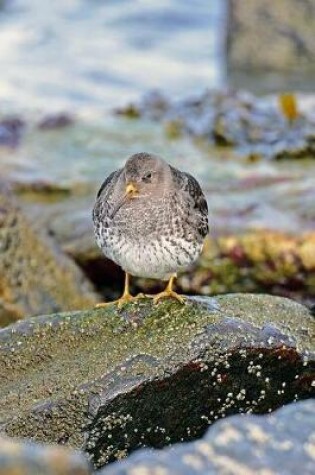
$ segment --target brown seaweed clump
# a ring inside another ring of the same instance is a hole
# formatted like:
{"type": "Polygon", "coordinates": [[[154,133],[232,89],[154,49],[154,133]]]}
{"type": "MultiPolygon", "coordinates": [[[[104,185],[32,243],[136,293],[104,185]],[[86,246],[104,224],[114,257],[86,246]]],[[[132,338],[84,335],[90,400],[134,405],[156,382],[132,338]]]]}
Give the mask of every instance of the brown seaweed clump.
{"type": "Polygon", "coordinates": [[[179,285],[187,292],[207,294],[243,291],[267,292],[311,301],[315,300],[315,232],[305,233],[299,236],[293,236],[279,232],[262,230],[250,232],[240,235],[222,236],[215,240],[207,240],[204,252],[199,262],[192,271],[179,277],[179,285]]]}

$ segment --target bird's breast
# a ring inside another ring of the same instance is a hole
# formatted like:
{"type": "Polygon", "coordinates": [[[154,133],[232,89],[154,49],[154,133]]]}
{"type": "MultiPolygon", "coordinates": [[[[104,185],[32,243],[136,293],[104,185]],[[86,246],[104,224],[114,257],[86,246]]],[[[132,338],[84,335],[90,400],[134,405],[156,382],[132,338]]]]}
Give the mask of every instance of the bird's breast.
{"type": "Polygon", "coordinates": [[[112,228],[123,232],[126,238],[135,239],[144,238],[164,231],[169,226],[171,219],[171,214],[168,200],[163,199],[155,200],[149,199],[149,197],[144,196],[134,198],[124,205],[115,216],[111,224],[112,228]]]}
{"type": "Polygon", "coordinates": [[[144,198],[135,198],[123,205],[111,220],[111,207],[109,203],[108,212],[99,221],[97,234],[97,240],[105,255],[116,262],[126,271],[134,275],[161,278],[189,265],[196,260],[201,251],[202,243],[190,221],[187,206],[177,198],[169,197],[148,200],[144,198]]]}

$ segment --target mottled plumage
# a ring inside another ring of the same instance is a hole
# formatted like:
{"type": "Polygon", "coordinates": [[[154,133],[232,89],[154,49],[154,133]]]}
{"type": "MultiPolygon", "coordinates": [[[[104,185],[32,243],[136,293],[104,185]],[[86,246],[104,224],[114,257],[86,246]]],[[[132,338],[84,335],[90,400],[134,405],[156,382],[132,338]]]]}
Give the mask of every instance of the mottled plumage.
{"type": "Polygon", "coordinates": [[[125,272],[137,276],[154,278],[166,280],[172,275],[194,262],[200,254],[204,239],[208,232],[208,207],[202,191],[195,178],[172,167],[159,157],[145,153],[138,153],[129,158],[124,167],[112,173],[104,182],[99,190],[93,212],[96,240],[105,255],[122,267],[125,272]],[[126,196],[126,187],[132,183],[132,192],[126,196]]]}
{"type": "MultiPolygon", "coordinates": [[[[208,210],[206,201],[198,182],[188,173],[181,172],[161,161],[165,179],[151,192],[144,187],[144,191],[126,203],[116,212],[115,216],[111,216],[117,200],[122,197],[127,182],[125,178],[125,167],[112,173],[101,186],[93,212],[96,240],[106,256],[113,260],[127,272],[139,276],[166,279],[172,274],[192,263],[200,254],[204,238],[208,232],[208,210]]],[[[152,160],[162,160],[143,153],[134,155],[129,160],[129,166],[132,172],[138,170],[133,167],[133,162],[152,160]]],[[[150,172],[150,163],[147,171],[150,172]]]]}

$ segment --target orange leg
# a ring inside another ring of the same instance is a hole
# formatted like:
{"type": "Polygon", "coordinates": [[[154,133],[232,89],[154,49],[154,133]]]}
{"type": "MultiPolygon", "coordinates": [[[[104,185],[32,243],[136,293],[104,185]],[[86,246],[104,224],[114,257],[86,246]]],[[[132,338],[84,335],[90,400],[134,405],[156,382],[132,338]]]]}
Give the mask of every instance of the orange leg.
{"type": "Polygon", "coordinates": [[[147,296],[153,298],[153,300],[154,304],[158,302],[160,300],[164,298],[171,298],[175,299],[181,303],[182,304],[184,304],[186,299],[185,298],[185,297],[177,293],[173,290],[173,286],[175,278],[176,278],[176,274],[175,274],[170,277],[170,278],[166,287],[164,291],[161,292],[156,295],[151,296],[147,296]]]}
{"type": "Polygon", "coordinates": [[[125,279],[124,290],[122,296],[118,299],[110,302],[98,303],[95,308],[100,308],[108,306],[108,305],[117,304],[118,308],[122,308],[126,303],[138,300],[140,298],[144,298],[143,294],[140,294],[136,296],[132,296],[129,291],[130,277],[128,273],[125,273],[125,279]]]}

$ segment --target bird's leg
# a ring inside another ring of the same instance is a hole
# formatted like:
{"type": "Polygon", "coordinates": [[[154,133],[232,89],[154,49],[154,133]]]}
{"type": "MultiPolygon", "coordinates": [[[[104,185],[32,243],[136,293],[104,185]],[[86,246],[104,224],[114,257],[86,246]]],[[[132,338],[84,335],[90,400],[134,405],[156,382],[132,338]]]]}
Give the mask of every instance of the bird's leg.
{"type": "Polygon", "coordinates": [[[128,273],[125,273],[125,279],[124,290],[122,296],[118,299],[110,302],[100,303],[96,305],[96,308],[99,308],[114,304],[117,304],[118,308],[119,308],[123,307],[126,303],[137,300],[143,296],[140,294],[137,296],[132,296],[129,291],[129,287],[130,277],[128,273]]]}
{"type": "Polygon", "coordinates": [[[118,308],[121,308],[124,304],[129,302],[135,299],[137,297],[133,297],[130,293],[129,291],[130,281],[130,277],[128,273],[126,271],[125,275],[125,279],[124,290],[122,295],[117,301],[118,308]]]}
{"type": "Polygon", "coordinates": [[[154,296],[152,296],[153,298],[154,303],[157,303],[160,299],[165,298],[173,298],[180,302],[182,304],[186,303],[185,302],[185,297],[181,295],[180,295],[173,290],[173,284],[176,277],[176,273],[170,277],[170,278],[166,287],[165,290],[161,292],[154,296]]]}

